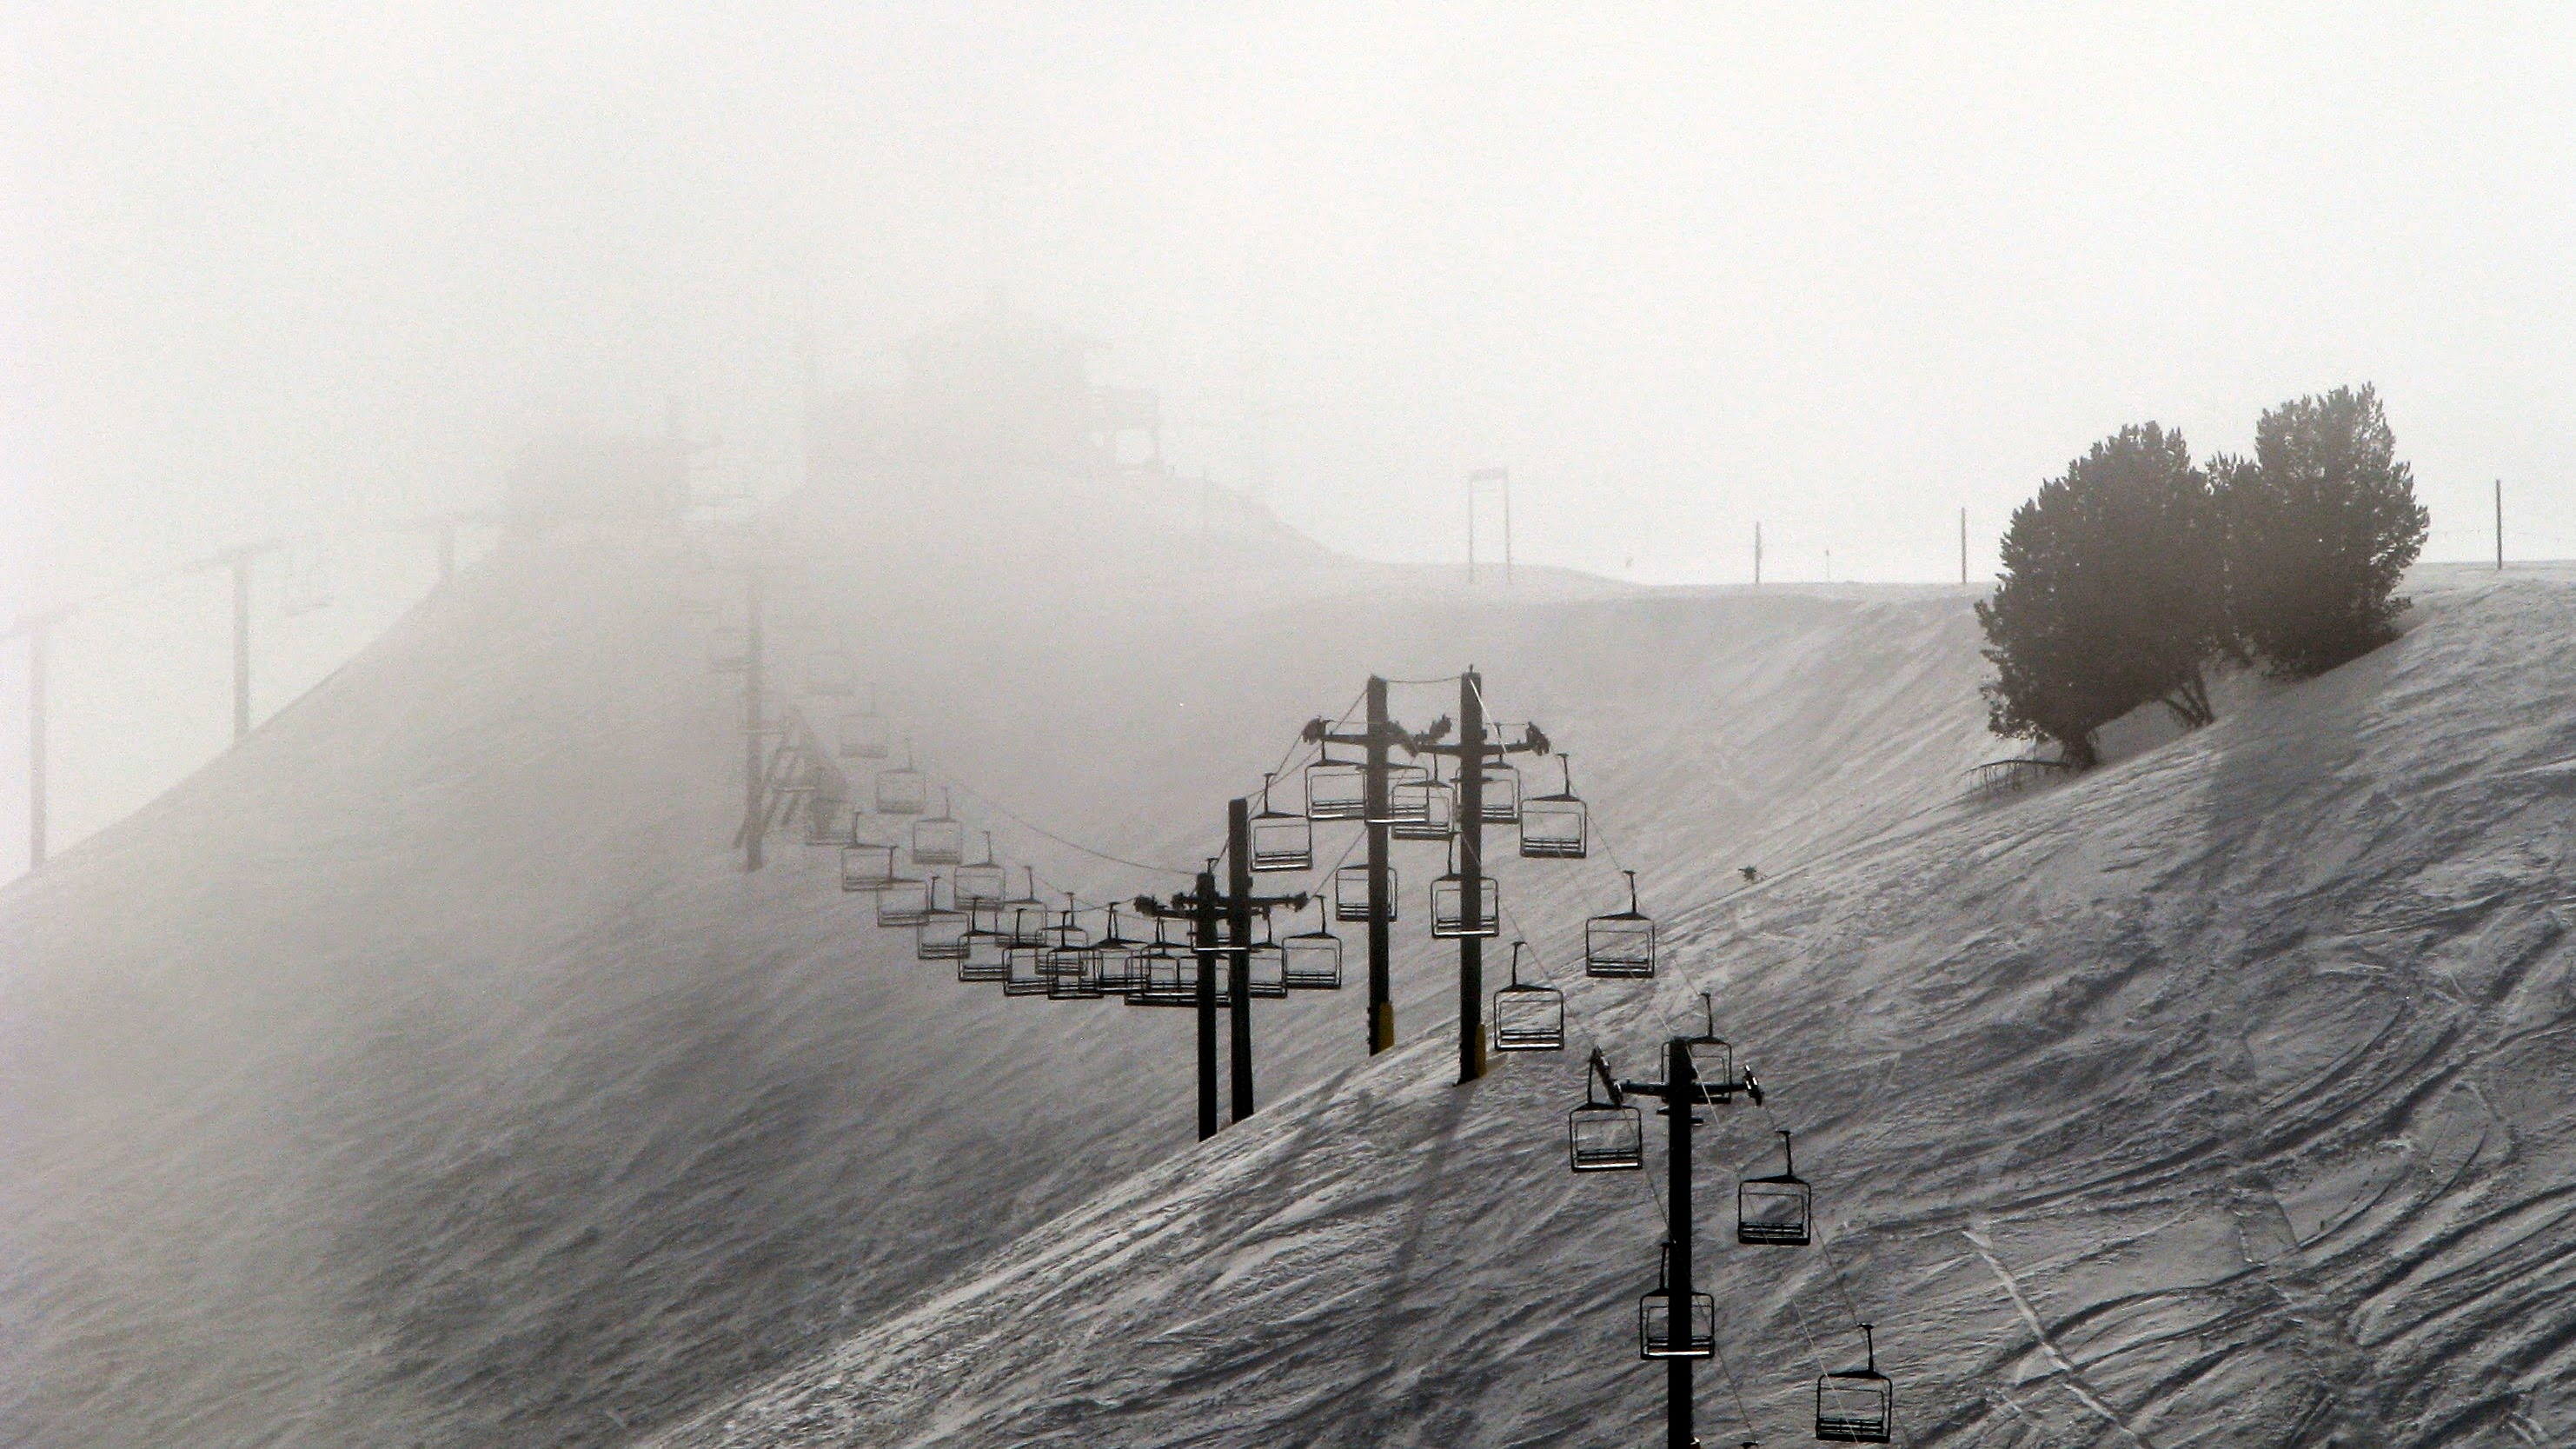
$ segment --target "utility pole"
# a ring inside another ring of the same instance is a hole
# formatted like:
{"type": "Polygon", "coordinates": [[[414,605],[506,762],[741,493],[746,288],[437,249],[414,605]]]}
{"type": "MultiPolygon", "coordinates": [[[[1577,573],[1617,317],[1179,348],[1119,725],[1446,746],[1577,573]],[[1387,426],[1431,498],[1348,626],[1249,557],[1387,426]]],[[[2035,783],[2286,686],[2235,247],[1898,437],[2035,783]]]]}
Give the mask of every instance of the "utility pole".
{"type": "Polygon", "coordinates": [[[29,630],[30,683],[29,687],[30,813],[31,872],[44,863],[47,849],[47,682],[49,662],[48,635],[51,619],[38,619],[29,630]]]}
{"type": "Polygon", "coordinates": [[[235,549],[227,556],[232,573],[233,617],[234,740],[237,746],[246,738],[251,726],[250,683],[251,654],[250,624],[251,567],[254,549],[235,549]]]}
{"type": "Polygon", "coordinates": [[[760,871],[765,863],[766,809],[766,761],[763,747],[765,678],[762,573],[760,559],[751,559],[745,575],[746,633],[744,716],[745,764],[745,809],[743,829],[746,872],[760,871]]]}
{"type": "Polygon", "coordinates": [[[1230,1122],[1241,1122],[1255,1112],[1249,984],[1253,898],[1250,864],[1249,800],[1239,797],[1228,802],[1228,868],[1227,925],[1232,956],[1229,989],[1230,1122]]]}

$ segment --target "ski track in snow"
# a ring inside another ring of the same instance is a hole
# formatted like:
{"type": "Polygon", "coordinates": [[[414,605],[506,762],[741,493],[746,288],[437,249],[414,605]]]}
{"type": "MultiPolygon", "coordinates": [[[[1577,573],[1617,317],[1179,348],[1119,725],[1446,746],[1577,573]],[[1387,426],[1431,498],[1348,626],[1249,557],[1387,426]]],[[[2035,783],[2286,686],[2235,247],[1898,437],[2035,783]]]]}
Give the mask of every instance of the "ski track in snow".
{"type": "MultiPolygon", "coordinates": [[[[1187,1014],[1004,1000],[910,959],[790,836],[746,879],[725,851],[740,751],[668,564],[650,557],[508,561],[452,592],[195,781],[0,896],[6,990],[0,1438],[38,1446],[649,1443],[661,1446],[1609,1445],[1645,1442],[1660,1417],[1660,1374],[1634,1360],[1633,1299],[1652,1276],[1660,1173],[1572,1179],[1561,1136],[1591,1041],[1633,1066],[1717,992],[1720,1028],[1775,1091],[1771,1112],[1721,1108],[1701,1148],[1702,1278],[1724,1306],[1721,1341],[1765,1442],[1802,1442],[1812,1376],[1858,1357],[1855,1314],[1875,1321],[1907,1443],[2471,1446],[2576,1442],[2576,1152],[2568,852],[2576,808],[2576,591],[2565,579],[2433,574],[2405,639],[2318,682],[2237,690],[2218,725],[2060,786],[1983,804],[1959,799],[1962,769],[2003,751],[1981,732],[1973,622],[1959,590],[1634,594],[1544,583],[1511,603],[1327,562],[1225,573],[1107,559],[965,612],[897,558],[855,555],[795,606],[838,621],[935,758],[1035,820],[1133,858],[1188,863],[1306,715],[1340,707],[1364,668],[1428,677],[1475,659],[1502,714],[1545,721],[1665,930],[1668,969],[1650,984],[1580,977],[1581,917],[1622,904],[1608,851],[1578,866],[1503,861],[1505,902],[1570,1000],[1571,1049],[1451,1085],[1453,977],[1410,916],[1437,860],[1404,853],[1397,1052],[1364,1060],[1359,991],[1276,1004],[1259,1018],[1262,1113],[1193,1146],[1187,1014]],[[1776,1169],[1775,1118],[1819,1191],[1818,1249],[1743,1249],[1722,1231],[1733,1177],[1776,1169]]],[[[1037,849],[1002,839],[1090,895],[1164,884],[1037,849]]],[[[1705,1372],[1702,1435],[1733,1443],[1733,1395],[1705,1372]]],[[[1416,726],[1455,704],[1404,686],[1396,711],[1416,726]]]]}

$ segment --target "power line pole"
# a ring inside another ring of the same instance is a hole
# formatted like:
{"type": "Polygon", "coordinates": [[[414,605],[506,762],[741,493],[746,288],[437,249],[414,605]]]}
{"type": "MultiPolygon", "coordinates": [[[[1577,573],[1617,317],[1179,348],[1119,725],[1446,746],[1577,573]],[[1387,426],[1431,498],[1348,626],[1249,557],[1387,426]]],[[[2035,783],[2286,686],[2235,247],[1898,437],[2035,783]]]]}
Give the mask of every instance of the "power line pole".
{"type": "Polygon", "coordinates": [[[745,575],[746,631],[744,716],[745,762],[745,792],[743,833],[746,871],[758,871],[765,865],[765,837],[767,828],[766,763],[763,746],[765,677],[762,572],[759,559],[751,559],[745,575]]]}
{"type": "Polygon", "coordinates": [[[44,863],[47,849],[47,680],[49,664],[48,633],[51,620],[38,620],[29,631],[30,686],[29,691],[30,807],[31,872],[44,863]]]}
{"type": "Polygon", "coordinates": [[[250,685],[251,654],[250,631],[251,564],[254,554],[252,549],[233,550],[228,556],[232,574],[233,618],[234,742],[237,746],[248,736],[251,722],[250,685]]]}

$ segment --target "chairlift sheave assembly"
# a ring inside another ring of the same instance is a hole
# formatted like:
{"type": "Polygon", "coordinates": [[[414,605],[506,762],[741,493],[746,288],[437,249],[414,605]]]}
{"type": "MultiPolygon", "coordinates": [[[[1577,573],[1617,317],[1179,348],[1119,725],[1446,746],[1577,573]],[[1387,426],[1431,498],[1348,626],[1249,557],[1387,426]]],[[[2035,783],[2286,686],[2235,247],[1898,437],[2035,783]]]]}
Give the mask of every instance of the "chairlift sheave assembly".
{"type": "Polygon", "coordinates": [[[1561,1052],[1565,1039],[1565,1004],[1562,990],[1544,983],[1523,983],[1517,969],[1527,943],[1514,941],[1509,983],[1494,994],[1490,1009],[1495,1052],[1561,1052]]]}
{"type": "Polygon", "coordinates": [[[1638,909],[1636,871],[1622,871],[1627,879],[1630,899],[1627,911],[1588,918],[1585,929],[1587,975],[1599,978],[1628,979],[1652,978],[1656,965],[1656,923],[1638,909]]]}

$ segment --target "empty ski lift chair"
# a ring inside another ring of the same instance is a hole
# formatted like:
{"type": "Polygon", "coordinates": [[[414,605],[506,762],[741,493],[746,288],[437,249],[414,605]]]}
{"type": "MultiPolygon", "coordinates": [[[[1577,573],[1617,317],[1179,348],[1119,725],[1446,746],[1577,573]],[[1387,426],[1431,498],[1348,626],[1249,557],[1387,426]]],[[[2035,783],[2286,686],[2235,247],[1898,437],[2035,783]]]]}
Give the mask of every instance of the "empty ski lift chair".
{"type": "Polygon", "coordinates": [[[883,759],[891,754],[891,733],[888,721],[872,707],[842,714],[839,723],[838,753],[844,758],[883,759]]]}
{"type": "Polygon", "coordinates": [[[916,819],[911,828],[911,858],[916,865],[957,865],[962,863],[965,840],[965,827],[950,815],[949,791],[942,789],[942,809],[938,815],[916,819]]]}
{"type": "Polygon", "coordinates": [[[1137,983],[1128,994],[1130,1006],[1185,1007],[1197,1004],[1198,960],[1192,952],[1169,941],[1165,923],[1158,918],[1154,942],[1138,954],[1131,972],[1137,983]]]}
{"type": "Polygon", "coordinates": [[[1572,790],[1570,778],[1570,757],[1560,755],[1564,785],[1559,793],[1525,799],[1520,808],[1520,853],[1524,858],[1581,859],[1588,854],[1588,807],[1572,790]]]}
{"type": "Polygon", "coordinates": [[[1685,1316],[1678,1325],[1669,1286],[1671,1244],[1666,1242],[1660,1252],[1657,1285],[1640,1297],[1638,1311],[1640,1356],[1647,1360],[1679,1358],[1703,1359],[1715,1357],[1715,1305],[1713,1295],[1695,1291],[1690,1294],[1685,1316]]]}
{"type": "Polygon", "coordinates": [[[1049,928],[1044,964],[1051,983],[1047,994],[1053,999],[1097,999],[1103,994],[1098,983],[1101,958],[1094,949],[1090,930],[1078,924],[1074,897],[1069,891],[1059,925],[1049,928]]]}
{"type": "Polygon", "coordinates": [[[848,652],[837,647],[813,651],[808,657],[803,686],[805,694],[818,697],[845,697],[855,691],[855,666],[848,652]]]}
{"type": "Polygon", "coordinates": [[[1641,1170],[1644,1164],[1642,1113],[1627,1103],[1602,1053],[1595,1047],[1588,1062],[1586,1101],[1568,1113],[1569,1168],[1576,1173],[1641,1170]]]}
{"type": "Polygon", "coordinates": [[[926,961],[962,960],[967,953],[966,934],[972,923],[971,914],[952,905],[944,907],[938,904],[940,878],[934,874],[928,882],[929,905],[916,923],[915,959],[926,961]]]}
{"type": "Polygon", "coordinates": [[[854,892],[884,890],[900,880],[895,870],[896,846],[852,843],[841,848],[842,890],[854,892]]]}
{"type": "Polygon", "coordinates": [[[1049,944],[1047,933],[1052,918],[1046,903],[1035,895],[1033,867],[1024,867],[1026,884],[1023,895],[999,902],[996,909],[996,931],[1006,945],[1043,949],[1049,944]]]}
{"type": "Polygon", "coordinates": [[[984,907],[970,911],[970,920],[974,922],[962,938],[963,953],[958,959],[958,979],[964,983],[992,983],[1006,981],[1008,973],[1002,936],[987,927],[989,916],[983,913],[984,907]]]}
{"type": "Polygon", "coordinates": [[[1239,960],[1246,972],[1246,995],[1252,999],[1283,999],[1288,995],[1285,949],[1270,938],[1268,918],[1265,912],[1261,918],[1262,939],[1241,950],[1229,948],[1226,954],[1230,961],[1239,960]]]}
{"type": "Polygon", "coordinates": [[[927,780],[913,765],[910,747],[907,742],[904,765],[877,773],[875,784],[875,807],[878,813],[892,815],[922,815],[927,804],[927,780]]]}
{"type": "Polygon", "coordinates": [[[1312,868],[1312,825],[1305,815],[1277,811],[1271,804],[1272,775],[1265,774],[1260,809],[1249,824],[1251,855],[1250,869],[1256,872],[1304,871],[1312,868]]]}
{"type": "Polygon", "coordinates": [[[1102,994],[1125,994],[1137,989],[1137,960],[1149,943],[1123,936],[1120,932],[1117,905],[1107,907],[1107,932],[1092,943],[1100,958],[1097,973],[1097,984],[1102,994]]]}
{"type": "Polygon", "coordinates": [[[1684,1046],[1692,1065],[1695,1088],[1691,1098],[1699,1104],[1730,1104],[1739,1085],[1730,1044],[1714,1033],[1712,999],[1710,993],[1703,993],[1704,1031],[1684,1040],[1684,1046]]]}
{"type": "Polygon", "coordinates": [[[1521,817],[1520,776],[1516,767],[1502,760],[1483,763],[1481,771],[1481,820],[1488,824],[1517,824],[1521,817]]]}
{"type": "Polygon", "coordinates": [[[1626,911],[1588,918],[1585,929],[1586,973],[1591,977],[1622,979],[1651,978],[1656,972],[1656,930],[1654,921],[1638,910],[1635,871],[1625,871],[1631,901],[1626,911]]]}
{"type": "Polygon", "coordinates": [[[1446,841],[1454,834],[1456,799],[1453,789],[1426,770],[1415,777],[1389,784],[1390,835],[1397,840],[1422,841],[1446,841]]]}
{"type": "Polygon", "coordinates": [[[952,873],[952,887],[956,901],[961,907],[1001,901],[1006,886],[1006,873],[993,856],[991,833],[982,832],[983,850],[979,861],[961,863],[952,873]]]}
{"type": "Polygon", "coordinates": [[[1362,820],[1365,814],[1366,796],[1365,768],[1359,763],[1332,760],[1327,754],[1306,767],[1307,818],[1319,821],[1362,820]]]}
{"type": "Polygon", "coordinates": [[[1747,1179],[1739,1184],[1737,1241],[1749,1245],[1803,1246],[1811,1242],[1812,1192],[1810,1185],[1795,1175],[1791,1131],[1781,1130],[1785,1170],[1777,1175],[1747,1179]]]}
{"type": "Polygon", "coordinates": [[[1864,1336],[1867,1357],[1864,1369],[1821,1374],[1816,1381],[1816,1440],[1827,1442],[1889,1443],[1892,1435],[1893,1382],[1875,1369],[1873,1325],[1862,1323],[1859,1327],[1864,1336]]]}
{"type": "Polygon", "coordinates": [[[876,923],[881,928],[916,928],[930,911],[930,889],[928,881],[899,877],[878,888],[876,896],[876,923]]]}
{"type": "Polygon", "coordinates": [[[818,790],[808,806],[806,844],[813,846],[833,846],[848,842],[855,837],[855,825],[844,797],[826,790],[818,790]]]}
{"type": "Polygon", "coordinates": [[[1049,972],[1047,957],[1048,948],[1041,945],[1007,944],[1003,950],[1005,969],[1003,984],[1005,996],[1044,996],[1050,993],[1053,979],[1049,972]]]}
{"type": "Polygon", "coordinates": [[[1449,870],[1432,884],[1430,896],[1433,938],[1456,939],[1469,937],[1492,938],[1501,935],[1499,891],[1492,876],[1477,874],[1471,894],[1468,878],[1459,871],[1454,841],[1450,850],[1449,870]],[[1472,925],[1469,916],[1470,906],[1475,911],[1472,925]]]}
{"type": "Polygon", "coordinates": [[[1386,807],[1380,816],[1366,818],[1366,823],[1396,825],[1420,822],[1428,809],[1427,787],[1434,781],[1431,770],[1419,764],[1388,765],[1386,807]]]}
{"type": "Polygon", "coordinates": [[[1343,964],[1343,942],[1326,927],[1324,901],[1316,897],[1317,919],[1315,928],[1287,936],[1281,943],[1285,956],[1285,982],[1290,990],[1338,990],[1342,986],[1343,964]]]}
{"type": "MultiPolygon", "coordinates": [[[[1336,921],[1365,923],[1371,919],[1367,865],[1338,866],[1333,876],[1333,914],[1336,921]]],[[[1400,918],[1400,893],[1397,869],[1390,863],[1387,868],[1387,894],[1386,919],[1392,923],[1400,918]]]]}
{"type": "Polygon", "coordinates": [[[1550,984],[1523,984],[1517,971],[1526,942],[1514,941],[1509,984],[1494,993],[1490,1008],[1495,1052],[1558,1052],[1564,1048],[1565,1005],[1562,991],[1550,984]]]}
{"type": "Polygon", "coordinates": [[[711,633],[709,639],[709,672],[715,674],[738,673],[748,669],[749,646],[747,629],[742,625],[720,624],[711,633]]]}

